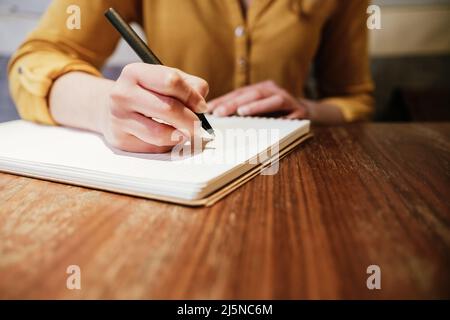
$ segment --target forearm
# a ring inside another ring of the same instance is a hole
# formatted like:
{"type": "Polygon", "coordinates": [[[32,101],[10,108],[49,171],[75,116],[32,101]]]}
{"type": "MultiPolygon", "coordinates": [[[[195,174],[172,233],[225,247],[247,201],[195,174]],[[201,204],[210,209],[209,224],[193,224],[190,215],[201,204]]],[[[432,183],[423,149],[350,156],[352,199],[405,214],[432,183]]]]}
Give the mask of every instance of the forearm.
{"type": "Polygon", "coordinates": [[[51,114],[54,120],[61,125],[98,132],[101,132],[101,128],[102,114],[105,110],[109,95],[108,94],[114,82],[110,80],[94,76],[81,72],[71,72],[62,76],[55,81],[52,87],[49,97],[49,105],[51,114]]]}

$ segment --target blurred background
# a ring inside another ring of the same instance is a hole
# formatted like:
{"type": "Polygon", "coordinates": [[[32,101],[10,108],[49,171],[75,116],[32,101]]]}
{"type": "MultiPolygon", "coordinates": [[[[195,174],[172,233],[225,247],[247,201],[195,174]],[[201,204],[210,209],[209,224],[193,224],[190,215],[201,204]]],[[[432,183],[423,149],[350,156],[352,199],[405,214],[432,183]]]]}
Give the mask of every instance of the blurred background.
{"type": "MultiPolygon", "coordinates": [[[[375,0],[371,2],[381,7],[382,30],[370,30],[370,46],[372,71],[376,86],[376,112],[375,121],[441,121],[450,120],[450,0],[375,0]]],[[[6,66],[9,58],[29,31],[34,27],[51,0],[0,0],[0,122],[19,118],[9,96],[7,82],[6,66]]],[[[136,56],[122,42],[103,70],[106,76],[113,78],[117,75],[123,65],[132,61],[137,61],[136,56]]]]}

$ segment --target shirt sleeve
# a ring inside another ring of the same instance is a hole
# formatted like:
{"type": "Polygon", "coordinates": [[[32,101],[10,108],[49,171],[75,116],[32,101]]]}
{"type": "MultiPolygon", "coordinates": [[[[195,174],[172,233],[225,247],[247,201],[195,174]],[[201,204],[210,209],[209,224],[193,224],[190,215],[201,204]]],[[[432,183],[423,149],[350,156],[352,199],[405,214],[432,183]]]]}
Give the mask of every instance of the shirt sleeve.
{"type": "Polygon", "coordinates": [[[12,57],[8,66],[8,73],[10,93],[20,115],[24,119],[46,124],[56,124],[49,111],[48,104],[48,98],[52,85],[57,78],[71,71],[80,71],[101,77],[99,69],[112,53],[119,39],[118,33],[112,28],[104,17],[104,12],[108,7],[113,7],[123,15],[127,21],[138,21],[139,8],[138,1],[106,0],[55,0],[51,4],[35,29],[26,39],[12,57]],[[79,7],[80,20],[79,29],[70,28],[69,19],[74,18],[73,6],[79,7]]]}
{"type": "Polygon", "coordinates": [[[323,30],[322,42],[315,61],[315,71],[320,98],[323,103],[335,105],[339,107],[347,121],[367,120],[371,118],[374,110],[374,101],[373,96],[374,86],[371,76],[368,49],[368,29],[366,24],[368,0],[348,0],[346,1],[337,1],[337,7],[323,30]]]}

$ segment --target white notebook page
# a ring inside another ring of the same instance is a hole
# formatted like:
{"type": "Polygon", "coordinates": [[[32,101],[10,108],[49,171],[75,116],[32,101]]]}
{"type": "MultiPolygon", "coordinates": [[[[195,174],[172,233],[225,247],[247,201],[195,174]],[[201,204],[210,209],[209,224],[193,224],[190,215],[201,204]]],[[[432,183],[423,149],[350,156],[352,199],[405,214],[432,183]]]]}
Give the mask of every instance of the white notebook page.
{"type": "Polygon", "coordinates": [[[111,148],[105,142],[101,136],[88,132],[60,127],[44,126],[24,121],[16,121],[0,124],[0,170],[26,174],[30,173],[45,178],[72,180],[100,186],[112,185],[118,187],[178,197],[191,198],[199,197],[208,184],[222,178],[234,170],[234,177],[239,173],[236,167],[242,167],[240,171],[252,166],[244,163],[277,143],[309,133],[309,121],[268,119],[264,118],[242,118],[238,117],[220,118],[209,117],[209,121],[217,133],[219,138],[206,144],[204,149],[196,154],[188,154],[180,157],[180,151],[175,154],[148,154],[130,153],[111,148]],[[247,135],[245,139],[238,140],[241,134],[247,135]],[[234,133],[235,138],[227,140],[234,133]]]}

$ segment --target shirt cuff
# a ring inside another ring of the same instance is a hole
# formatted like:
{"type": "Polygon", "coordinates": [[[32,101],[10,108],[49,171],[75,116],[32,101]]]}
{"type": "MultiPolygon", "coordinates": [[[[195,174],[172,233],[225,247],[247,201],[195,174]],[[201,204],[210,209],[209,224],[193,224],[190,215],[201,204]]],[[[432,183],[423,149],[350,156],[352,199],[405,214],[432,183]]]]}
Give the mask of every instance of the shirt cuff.
{"type": "Polygon", "coordinates": [[[48,97],[52,86],[55,80],[66,73],[74,71],[85,72],[92,75],[101,76],[101,72],[91,65],[83,61],[61,53],[55,52],[37,52],[32,54],[21,57],[16,57],[11,60],[8,68],[10,88],[10,92],[20,115],[23,119],[49,125],[57,125],[56,121],[52,117],[49,110],[48,97]]]}

